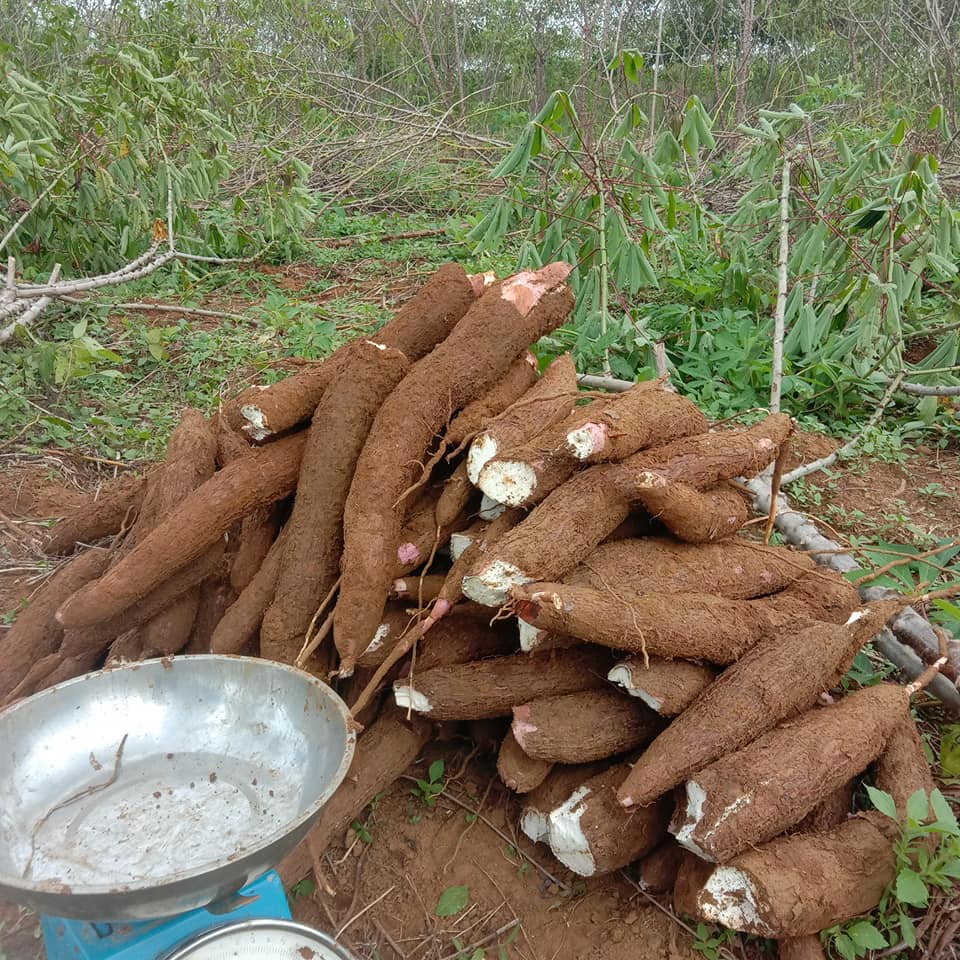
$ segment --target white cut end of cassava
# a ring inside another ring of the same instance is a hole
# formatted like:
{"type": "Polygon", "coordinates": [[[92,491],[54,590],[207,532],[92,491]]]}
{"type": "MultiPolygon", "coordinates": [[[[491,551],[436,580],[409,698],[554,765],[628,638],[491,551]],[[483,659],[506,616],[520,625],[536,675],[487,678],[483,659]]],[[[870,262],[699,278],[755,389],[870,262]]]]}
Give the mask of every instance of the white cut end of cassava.
{"type": "Polygon", "coordinates": [[[262,410],[254,405],[242,405],[240,409],[241,416],[247,421],[242,427],[243,432],[247,433],[253,440],[262,441],[271,436],[273,432],[268,426],[262,410]]]}
{"type": "Polygon", "coordinates": [[[455,561],[474,543],[474,537],[466,533],[453,533],[450,538],[450,552],[452,560],[455,561]]]}
{"type": "Polygon", "coordinates": [[[591,422],[569,432],[566,437],[567,442],[574,456],[579,460],[583,461],[602,450],[606,442],[606,429],[604,425],[591,422]]]}
{"type": "Polygon", "coordinates": [[[398,683],[394,687],[395,702],[399,707],[412,710],[418,713],[428,713],[432,711],[432,706],[426,696],[412,687],[407,683],[398,683]]]}
{"type": "Polygon", "coordinates": [[[705,853],[696,843],[693,839],[693,833],[703,816],[703,809],[706,799],[705,791],[693,780],[686,783],[687,800],[685,820],[679,828],[673,833],[678,843],[695,854],[702,859],[713,862],[714,858],[705,853]]]}
{"type": "Polygon", "coordinates": [[[383,351],[389,348],[385,344],[381,344],[371,340],[366,340],[365,343],[371,345],[377,349],[383,351]]]}
{"type": "Polygon", "coordinates": [[[736,867],[720,866],[712,872],[698,898],[698,906],[704,918],[720,924],[733,930],[759,933],[770,936],[776,934],[761,917],[757,904],[757,892],[750,878],[736,867]]]}
{"type": "Polygon", "coordinates": [[[381,623],[377,629],[372,640],[366,649],[364,654],[369,654],[374,652],[380,648],[389,634],[390,630],[390,623],[381,623]]]}
{"type": "Polygon", "coordinates": [[[634,685],[633,678],[633,672],[628,664],[618,664],[609,671],[607,678],[610,682],[620,686],[630,695],[638,698],[659,714],[663,702],[643,689],[634,685]]]}
{"type": "Polygon", "coordinates": [[[511,587],[532,582],[532,578],[527,576],[515,565],[503,560],[493,560],[480,574],[463,577],[463,593],[470,599],[487,606],[500,606],[506,601],[511,587]]]}
{"type": "Polygon", "coordinates": [[[472,484],[477,485],[482,468],[497,454],[498,445],[496,440],[488,434],[481,434],[472,442],[467,459],[467,472],[468,478],[472,484]]]}
{"type": "Polygon", "coordinates": [[[484,493],[478,513],[481,520],[492,521],[498,518],[506,509],[506,505],[502,502],[495,500],[484,493]]]}
{"type": "Polygon", "coordinates": [[[864,614],[864,610],[856,610],[851,613],[845,625],[851,625],[857,622],[862,618],[864,614]]]}
{"type": "Polygon", "coordinates": [[[535,469],[528,463],[521,461],[504,460],[488,463],[482,470],[477,484],[486,496],[494,501],[514,507],[523,505],[533,493],[537,485],[537,477],[535,469]]]}
{"type": "Polygon", "coordinates": [[[534,842],[547,842],[549,835],[549,826],[546,814],[539,810],[528,808],[521,814],[520,826],[523,833],[534,842]]]}
{"type": "Polygon", "coordinates": [[[543,640],[548,635],[548,631],[540,628],[528,623],[522,619],[518,619],[518,628],[520,649],[525,652],[529,652],[535,649],[543,640]]]}
{"type": "Polygon", "coordinates": [[[588,787],[580,787],[564,803],[549,814],[549,844],[555,857],[576,874],[587,877],[594,875],[596,868],[595,861],[580,821],[586,809],[584,801],[592,793],[588,787]]]}

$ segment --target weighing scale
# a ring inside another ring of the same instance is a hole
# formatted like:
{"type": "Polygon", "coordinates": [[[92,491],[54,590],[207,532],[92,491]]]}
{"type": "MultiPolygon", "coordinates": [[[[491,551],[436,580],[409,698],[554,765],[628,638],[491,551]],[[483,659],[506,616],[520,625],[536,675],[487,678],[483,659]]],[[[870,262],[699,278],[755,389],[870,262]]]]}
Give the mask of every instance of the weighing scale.
{"type": "Polygon", "coordinates": [[[10,746],[0,758],[0,895],[39,911],[48,960],[349,960],[351,955],[323,933],[293,922],[280,878],[272,868],[302,840],[346,774],[356,745],[346,706],[328,686],[301,670],[257,658],[204,655],[153,660],[95,672],[51,687],[0,712],[0,743],[10,746]]]}

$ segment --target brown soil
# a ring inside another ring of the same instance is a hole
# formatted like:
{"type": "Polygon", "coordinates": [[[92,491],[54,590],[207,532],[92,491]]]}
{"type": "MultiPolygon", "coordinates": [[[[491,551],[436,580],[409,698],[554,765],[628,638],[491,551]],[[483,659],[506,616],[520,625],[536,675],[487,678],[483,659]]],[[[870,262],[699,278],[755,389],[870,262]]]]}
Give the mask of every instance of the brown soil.
{"type": "MultiPolygon", "coordinates": [[[[841,534],[841,541],[850,535],[857,535],[873,540],[915,542],[920,534],[941,539],[960,537],[960,460],[955,453],[918,445],[910,451],[902,464],[872,459],[841,461],[829,470],[830,475],[821,471],[804,480],[811,493],[801,497],[793,494],[793,504],[819,522],[827,524],[841,534]]],[[[817,434],[795,434],[788,470],[831,454],[839,445],[837,440],[817,434]]]]}
{"type": "Polygon", "coordinates": [[[352,830],[324,858],[333,897],[320,890],[291,901],[295,919],[326,929],[339,927],[383,895],[387,895],[351,924],[341,938],[361,958],[396,956],[386,938],[391,937],[407,956],[436,960],[457,954],[454,936],[466,947],[483,941],[487,957],[497,957],[497,943],[505,946],[506,956],[520,960],[697,960],[689,938],[680,926],[649,904],[630,881],[619,873],[584,880],[573,875],[553,859],[545,846],[533,844],[520,833],[517,824],[521,802],[499,784],[492,756],[459,767],[464,751],[432,745],[425,760],[410,772],[422,777],[431,758],[445,755],[448,769],[447,791],[473,810],[482,807],[482,819],[468,826],[467,811],[444,796],[430,809],[411,794],[412,782],[399,780],[378,802],[374,813],[364,816],[373,843],[356,842],[352,830]],[[438,899],[447,887],[467,885],[470,899],[463,913],[444,919],[434,915],[438,899]],[[518,851],[535,858],[558,882],[541,875],[518,851]],[[523,927],[511,944],[506,943],[517,919],[523,927]]]}

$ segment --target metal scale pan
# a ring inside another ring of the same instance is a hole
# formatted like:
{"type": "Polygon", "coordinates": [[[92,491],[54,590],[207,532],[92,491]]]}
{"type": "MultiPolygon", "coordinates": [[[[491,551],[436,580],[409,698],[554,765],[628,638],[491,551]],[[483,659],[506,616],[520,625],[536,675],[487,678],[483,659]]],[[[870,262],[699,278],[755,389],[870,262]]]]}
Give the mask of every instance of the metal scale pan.
{"type": "Polygon", "coordinates": [[[349,769],[356,742],[346,706],[328,686],[299,670],[266,660],[204,654],[148,661],[93,673],[52,687],[0,712],[0,896],[58,917],[86,920],[128,921],[177,915],[228,897],[272,867],[302,839],[349,769]]]}

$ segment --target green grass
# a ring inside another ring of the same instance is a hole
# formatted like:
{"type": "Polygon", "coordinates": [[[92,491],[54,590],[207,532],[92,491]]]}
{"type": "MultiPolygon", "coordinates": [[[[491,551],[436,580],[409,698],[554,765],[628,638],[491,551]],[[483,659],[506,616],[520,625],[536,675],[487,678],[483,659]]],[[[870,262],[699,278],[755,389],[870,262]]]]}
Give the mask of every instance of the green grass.
{"type": "Polygon", "coordinates": [[[333,216],[327,229],[315,228],[317,235],[369,237],[345,248],[312,244],[306,267],[317,268],[293,289],[280,284],[283,275],[251,267],[222,267],[201,275],[180,267],[101,295],[105,302],[149,300],[216,309],[244,316],[242,320],[192,317],[156,319],[137,311],[112,311],[96,306],[51,307],[28,339],[0,352],[0,442],[26,454],[52,448],[125,462],[158,459],[184,405],[208,412],[248,382],[271,383],[290,370],[279,361],[290,358],[320,359],[343,341],[379,327],[396,308],[389,289],[398,280],[423,278],[441,263],[455,258],[471,271],[510,269],[507,258],[474,257],[458,238],[463,229],[454,224],[449,235],[381,243],[379,236],[425,229],[435,225],[422,216],[363,215],[346,219],[333,216]],[[359,285],[359,296],[345,295],[320,303],[310,301],[333,287],[359,285]]]}

